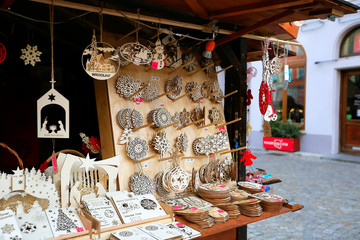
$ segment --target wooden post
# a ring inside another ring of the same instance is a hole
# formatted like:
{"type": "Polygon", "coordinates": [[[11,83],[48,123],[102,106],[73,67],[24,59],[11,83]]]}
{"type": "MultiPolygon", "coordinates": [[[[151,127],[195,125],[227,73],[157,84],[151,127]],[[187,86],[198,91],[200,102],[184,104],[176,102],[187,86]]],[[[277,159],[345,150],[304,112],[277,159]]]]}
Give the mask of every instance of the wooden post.
{"type": "MultiPolygon", "coordinates": [[[[233,43],[232,47],[228,44],[224,44],[215,48],[216,51],[222,61],[222,66],[228,66],[233,65],[233,67],[227,70],[225,76],[225,95],[238,89],[238,93],[230,96],[224,99],[225,103],[225,110],[224,108],[225,119],[229,121],[240,118],[243,120],[227,125],[231,147],[231,149],[235,149],[235,140],[238,142],[239,146],[246,146],[246,132],[247,112],[246,97],[247,93],[246,70],[247,65],[246,61],[247,57],[246,50],[246,39],[241,38],[231,42],[233,43]]],[[[239,166],[238,180],[245,180],[246,167],[240,162],[241,156],[237,151],[234,155],[238,162],[239,166]]],[[[246,225],[237,229],[237,239],[247,239],[247,228],[246,225]]]]}
{"type": "Polygon", "coordinates": [[[282,121],[286,123],[287,121],[287,90],[283,90],[282,101],[282,121]]]}

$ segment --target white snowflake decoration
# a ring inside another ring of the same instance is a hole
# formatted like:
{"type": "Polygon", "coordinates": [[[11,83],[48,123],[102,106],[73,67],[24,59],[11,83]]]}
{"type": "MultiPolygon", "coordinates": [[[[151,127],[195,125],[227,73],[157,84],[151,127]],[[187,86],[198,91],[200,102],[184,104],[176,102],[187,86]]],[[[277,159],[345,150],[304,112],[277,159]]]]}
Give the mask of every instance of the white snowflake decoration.
{"type": "Polygon", "coordinates": [[[35,44],[35,46],[30,46],[28,43],[26,47],[27,48],[21,49],[22,54],[20,57],[20,59],[24,60],[24,64],[26,65],[30,64],[33,66],[35,66],[36,62],[41,62],[40,58],[39,56],[43,53],[39,51],[38,52],[38,48],[35,44]]]}

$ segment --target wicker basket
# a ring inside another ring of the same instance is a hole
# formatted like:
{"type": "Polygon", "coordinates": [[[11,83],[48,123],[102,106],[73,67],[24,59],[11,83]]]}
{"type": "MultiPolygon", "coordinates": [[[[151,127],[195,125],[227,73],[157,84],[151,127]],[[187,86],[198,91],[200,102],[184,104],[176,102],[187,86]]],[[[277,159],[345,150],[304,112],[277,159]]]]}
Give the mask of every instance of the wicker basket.
{"type": "Polygon", "coordinates": [[[17,152],[12,149],[6,144],[2,142],[0,142],[0,146],[4,147],[6,149],[11,153],[17,158],[20,169],[24,169],[23,161],[21,159],[18,155],[17,152]]]}

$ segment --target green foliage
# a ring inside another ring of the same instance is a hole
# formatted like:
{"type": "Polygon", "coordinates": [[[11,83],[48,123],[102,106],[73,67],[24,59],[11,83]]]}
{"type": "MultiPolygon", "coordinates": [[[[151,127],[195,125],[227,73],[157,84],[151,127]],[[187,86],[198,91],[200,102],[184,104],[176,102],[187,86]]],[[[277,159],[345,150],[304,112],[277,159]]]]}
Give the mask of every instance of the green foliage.
{"type": "Polygon", "coordinates": [[[271,130],[271,134],[273,137],[288,138],[297,138],[301,135],[300,130],[301,126],[290,123],[285,123],[281,121],[270,121],[271,130]]]}

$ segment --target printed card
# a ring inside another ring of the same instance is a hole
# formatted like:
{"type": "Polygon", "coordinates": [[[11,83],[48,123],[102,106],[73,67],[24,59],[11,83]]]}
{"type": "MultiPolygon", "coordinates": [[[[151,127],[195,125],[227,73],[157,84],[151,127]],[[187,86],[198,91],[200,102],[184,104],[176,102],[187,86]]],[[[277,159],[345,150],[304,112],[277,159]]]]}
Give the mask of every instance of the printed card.
{"type": "Polygon", "coordinates": [[[100,221],[101,225],[101,228],[104,228],[118,225],[122,224],[122,223],[114,207],[111,202],[111,201],[104,197],[98,197],[100,198],[89,199],[83,200],[83,203],[86,210],[89,213],[95,218],[100,221]]]}
{"type": "Polygon", "coordinates": [[[179,232],[175,230],[173,230],[169,228],[165,225],[161,223],[153,223],[148,225],[139,227],[138,228],[146,233],[159,240],[181,239],[182,238],[182,234],[179,232]]]}
{"type": "Polygon", "coordinates": [[[139,195],[137,196],[132,193],[119,192],[118,194],[112,194],[112,198],[114,205],[118,212],[124,224],[125,223],[129,223],[151,218],[153,218],[166,215],[166,213],[156,199],[152,194],[139,195]]]}
{"type": "Polygon", "coordinates": [[[127,229],[115,232],[111,234],[110,240],[154,240],[156,239],[137,228],[129,228],[127,229]]]}
{"type": "Polygon", "coordinates": [[[36,212],[31,212],[31,214],[25,214],[17,215],[16,218],[17,223],[21,231],[23,238],[23,240],[43,240],[48,239],[53,237],[53,234],[49,223],[45,212],[43,211],[34,211],[36,212]]]}
{"type": "Polygon", "coordinates": [[[85,229],[75,209],[70,207],[68,208],[63,208],[47,209],[46,212],[47,217],[50,224],[51,229],[55,238],[56,237],[63,235],[80,232],[84,231],[85,229]]]}
{"type": "Polygon", "coordinates": [[[9,210],[3,210],[5,211],[0,211],[0,239],[8,240],[15,239],[22,239],[22,235],[20,230],[17,224],[13,211],[9,210]]]}

